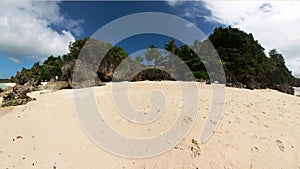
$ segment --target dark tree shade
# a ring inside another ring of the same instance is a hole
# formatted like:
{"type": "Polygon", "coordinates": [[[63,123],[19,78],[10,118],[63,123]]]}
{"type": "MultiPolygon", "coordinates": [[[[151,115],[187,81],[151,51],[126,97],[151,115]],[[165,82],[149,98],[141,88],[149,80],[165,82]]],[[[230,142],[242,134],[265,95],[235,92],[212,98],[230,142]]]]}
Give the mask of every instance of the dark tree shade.
{"type": "MultiPolygon", "coordinates": [[[[264,48],[254,38],[252,34],[248,34],[236,28],[220,28],[215,29],[208,39],[201,42],[196,39],[193,46],[182,45],[177,47],[174,39],[169,40],[164,46],[166,57],[154,46],[151,44],[145,54],[145,58],[148,62],[148,68],[151,64],[155,67],[150,70],[160,67],[166,70],[176,77],[191,76],[180,71],[187,65],[196,79],[204,79],[206,80],[210,78],[206,70],[207,66],[211,68],[216,64],[222,64],[226,74],[226,81],[237,86],[245,86],[250,89],[267,87],[288,93],[292,93],[291,86],[300,86],[300,80],[295,78],[285,65],[284,57],[273,48],[269,53],[269,57],[265,56],[264,48]],[[209,45],[211,41],[220,58],[221,62],[210,57],[211,49],[209,45]],[[200,52],[203,56],[200,57],[195,54],[200,52]]],[[[75,62],[79,60],[97,67],[92,69],[97,71],[98,78],[102,81],[111,81],[114,73],[118,66],[126,58],[126,66],[132,70],[140,66],[144,67],[143,63],[143,59],[140,55],[135,58],[136,62],[131,59],[123,48],[114,46],[108,43],[93,39],[86,38],[77,40],[69,45],[70,52],[62,56],[49,56],[41,66],[38,61],[29,69],[24,68],[10,79],[17,83],[24,84],[29,81],[47,81],[57,76],[64,80],[70,80],[74,67],[75,62]],[[100,61],[99,56],[102,61],[98,66],[96,61],[100,61]],[[84,53],[84,55],[79,54],[84,53]]],[[[218,70],[209,74],[215,76],[219,74],[218,70]]]]}

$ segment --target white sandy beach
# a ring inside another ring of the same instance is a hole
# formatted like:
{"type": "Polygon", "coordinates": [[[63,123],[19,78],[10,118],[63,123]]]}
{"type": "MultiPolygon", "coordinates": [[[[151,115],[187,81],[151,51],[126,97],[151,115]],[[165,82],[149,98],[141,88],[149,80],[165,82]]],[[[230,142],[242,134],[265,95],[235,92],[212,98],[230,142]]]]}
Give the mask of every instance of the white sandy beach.
{"type": "Polygon", "coordinates": [[[0,88],[4,87],[2,88],[11,87],[15,86],[15,83],[0,83],[0,88]]]}
{"type": "Polygon", "coordinates": [[[296,88],[294,88],[294,93],[295,91],[294,95],[299,96],[300,96],[300,88],[298,87],[296,88]]]}
{"type": "MultiPolygon", "coordinates": [[[[133,159],[121,158],[103,150],[90,140],[80,126],[75,110],[72,90],[63,90],[54,92],[48,91],[37,91],[29,95],[38,99],[25,105],[0,109],[0,168],[7,169],[17,168],[22,169],[36,168],[43,169],[121,169],[174,169],[197,169],[238,169],[253,168],[257,169],[266,168],[296,168],[300,169],[300,97],[289,95],[272,90],[251,90],[231,88],[226,88],[226,96],[225,107],[222,118],[214,135],[204,144],[197,145],[191,140],[198,139],[211,105],[211,86],[201,83],[197,83],[200,94],[200,111],[195,125],[185,139],[171,150],[161,155],[146,159],[133,159]]],[[[163,91],[166,96],[166,103],[163,113],[159,119],[147,125],[143,125],[131,123],[122,118],[117,112],[113,102],[110,82],[106,86],[94,88],[97,107],[102,110],[105,121],[115,130],[127,136],[143,138],[154,136],[171,127],[181,108],[179,99],[180,93],[174,82],[136,82],[130,84],[129,97],[132,104],[139,110],[145,110],[150,107],[148,97],[151,90],[158,89],[163,91]]]]}

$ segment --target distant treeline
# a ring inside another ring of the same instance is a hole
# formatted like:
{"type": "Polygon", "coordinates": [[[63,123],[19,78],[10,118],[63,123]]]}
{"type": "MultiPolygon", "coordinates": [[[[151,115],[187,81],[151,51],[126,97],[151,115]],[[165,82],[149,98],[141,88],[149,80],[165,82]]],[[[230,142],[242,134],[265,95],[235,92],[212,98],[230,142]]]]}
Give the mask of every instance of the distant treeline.
{"type": "MultiPolygon", "coordinates": [[[[205,65],[213,65],[216,61],[212,60],[208,57],[201,57],[207,59],[201,60],[194,51],[200,51],[207,50],[206,45],[211,42],[216,50],[221,60],[226,76],[226,83],[231,86],[238,87],[245,87],[251,89],[272,88],[287,93],[293,92],[290,86],[300,86],[300,79],[295,78],[290,70],[286,67],[284,57],[275,48],[268,52],[268,56],[266,56],[264,49],[254,38],[252,34],[248,34],[236,28],[229,27],[225,28],[220,27],[215,29],[213,33],[209,36],[207,40],[201,41],[196,40],[192,46],[183,45],[179,46],[176,45],[176,40],[172,39],[167,42],[164,46],[166,52],[162,53],[157,47],[150,45],[144,56],[135,56],[135,58],[129,58],[125,50],[120,47],[114,47],[110,44],[93,39],[86,38],[77,40],[69,45],[70,52],[62,56],[50,56],[41,64],[38,62],[34,63],[33,67],[29,69],[24,68],[11,79],[17,83],[23,84],[34,79],[34,81],[48,81],[52,78],[57,77],[62,80],[70,80],[72,74],[66,75],[66,67],[74,68],[74,64],[87,41],[92,40],[96,45],[93,47],[98,50],[109,48],[111,49],[105,54],[105,58],[100,65],[97,72],[99,80],[104,81],[108,81],[112,80],[112,74],[121,62],[126,58],[131,62],[135,62],[144,67],[159,68],[167,69],[169,73],[173,71],[175,76],[178,69],[184,64],[188,66],[196,79],[208,80],[209,78],[205,65]],[[179,60],[174,56],[178,56],[179,60]]],[[[217,71],[212,73],[218,73],[218,69],[217,71]]]]}
{"type": "Polygon", "coordinates": [[[9,79],[0,79],[0,83],[8,83],[12,82],[12,80],[13,78],[9,79]]]}
{"type": "Polygon", "coordinates": [[[298,77],[296,80],[296,83],[295,87],[300,87],[300,79],[298,77]]]}

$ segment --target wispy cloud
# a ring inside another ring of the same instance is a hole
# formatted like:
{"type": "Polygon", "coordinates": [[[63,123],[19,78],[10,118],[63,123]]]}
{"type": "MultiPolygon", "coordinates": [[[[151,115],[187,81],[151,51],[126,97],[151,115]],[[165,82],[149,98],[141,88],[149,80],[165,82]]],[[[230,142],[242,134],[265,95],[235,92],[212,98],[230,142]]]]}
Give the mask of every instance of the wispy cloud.
{"type": "Polygon", "coordinates": [[[173,7],[183,3],[185,2],[181,0],[166,0],[166,1],[170,6],[174,6],[173,7]]]}
{"type": "MultiPolygon", "coordinates": [[[[300,62],[295,61],[300,58],[300,17],[299,12],[300,6],[300,2],[294,1],[217,1],[213,1],[207,0],[205,1],[201,1],[190,3],[191,2],[176,1],[170,2],[174,8],[181,6],[186,5],[186,9],[190,9],[188,15],[183,15],[183,17],[189,17],[192,19],[196,17],[203,17],[207,22],[226,25],[230,25],[234,27],[237,27],[247,32],[252,33],[257,40],[265,47],[266,51],[275,48],[284,55],[288,67],[292,70],[294,75],[300,77],[300,62]],[[210,12],[203,13],[203,8],[208,10],[210,12]]],[[[182,8],[177,10],[183,10],[182,8]]]]}
{"type": "Polygon", "coordinates": [[[58,55],[64,54],[68,52],[68,43],[75,40],[73,33],[76,35],[81,33],[82,29],[79,25],[84,21],[80,20],[76,20],[68,19],[65,15],[61,13],[59,6],[59,2],[17,1],[2,1],[0,8],[0,52],[6,56],[11,60],[18,63],[21,57],[34,58],[32,59],[43,60],[51,54],[58,55]]]}
{"type": "Polygon", "coordinates": [[[208,11],[204,8],[203,2],[198,0],[191,1],[187,1],[179,0],[181,1],[171,0],[167,0],[166,3],[173,7],[177,10],[178,14],[182,16],[182,17],[189,18],[189,19],[194,21],[198,19],[196,18],[205,18],[205,13],[206,15],[208,11]]]}
{"type": "Polygon", "coordinates": [[[187,23],[185,26],[189,28],[193,26],[196,26],[192,23],[187,23]]]}
{"type": "Polygon", "coordinates": [[[300,15],[298,15],[300,7],[300,2],[294,1],[269,1],[267,2],[259,1],[205,1],[204,6],[211,11],[211,15],[206,18],[212,22],[216,22],[240,28],[248,32],[252,32],[254,36],[266,49],[267,51],[275,47],[280,52],[284,54],[286,61],[288,67],[292,70],[294,75],[300,77],[300,63],[295,61],[300,58],[300,15]]]}
{"type": "Polygon", "coordinates": [[[19,64],[20,62],[20,60],[16,58],[12,57],[8,57],[8,59],[14,62],[19,64]]]}

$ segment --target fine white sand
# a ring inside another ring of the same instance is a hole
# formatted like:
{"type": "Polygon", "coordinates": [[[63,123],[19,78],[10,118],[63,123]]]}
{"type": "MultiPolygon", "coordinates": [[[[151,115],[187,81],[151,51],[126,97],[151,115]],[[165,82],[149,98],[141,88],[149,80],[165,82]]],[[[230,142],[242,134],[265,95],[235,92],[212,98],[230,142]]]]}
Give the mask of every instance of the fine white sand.
{"type": "Polygon", "coordinates": [[[7,86],[10,86],[11,87],[16,85],[16,83],[3,83],[7,86]]]}
{"type": "MultiPolygon", "coordinates": [[[[46,169],[90,169],[94,168],[105,169],[121,169],[125,168],[132,169],[171,169],[175,168],[202,169],[263,168],[300,168],[300,97],[289,95],[271,90],[251,90],[231,88],[226,88],[226,97],[223,115],[215,134],[204,144],[197,144],[193,139],[197,140],[210,110],[211,102],[211,86],[198,83],[200,108],[196,123],[187,137],[171,150],[161,155],[145,159],[131,159],[119,157],[101,149],[94,142],[90,140],[80,126],[74,106],[73,90],[63,90],[54,92],[48,91],[38,91],[29,95],[38,99],[25,105],[9,108],[0,108],[0,169],[11,169],[16,168],[23,169],[33,168],[46,169]]],[[[95,99],[98,107],[103,113],[104,120],[115,130],[130,137],[146,138],[157,135],[172,126],[182,107],[180,100],[180,92],[175,82],[136,82],[130,84],[128,97],[137,110],[143,111],[150,107],[149,93],[155,89],[163,91],[166,96],[166,103],[163,113],[158,120],[149,124],[137,124],[131,123],[124,119],[118,114],[112,99],[111,82],[102,87],[94,87],[95,99]]]]}
{"type": "Polygon", "coordinates": [[[12,87],[16,85],[15,83],[1,83],[0,86],[4,85],[2,86],[6,87],[12,87]]]}
{"type": "Polygon", "coordinates": [[[300,88],[299,87],[295,87],[294,90],[294,95],[299,96],[300,96],[300,88]]]}

